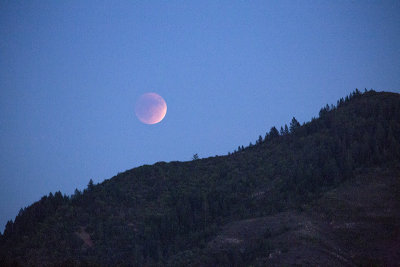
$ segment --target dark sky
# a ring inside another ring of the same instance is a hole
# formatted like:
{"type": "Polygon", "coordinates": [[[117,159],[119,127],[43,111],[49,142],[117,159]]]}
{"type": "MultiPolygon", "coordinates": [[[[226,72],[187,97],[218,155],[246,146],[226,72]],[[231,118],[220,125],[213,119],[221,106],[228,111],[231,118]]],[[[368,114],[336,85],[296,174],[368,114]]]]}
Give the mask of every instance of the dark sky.
{"type": "Polygon", "coordinates": [[[91,178],[97,183],[127,169],[159,161],[190,160],[194,152],[203,157],[226,154],[241,145],[247,145],[272,127],[288,123],[293,115],[301,122],[311,120],[326,103],[333,103],[356,88],[400,92],[400,1],[388,1],[117,1],[95,1],[0,1],[0,231],[8,220],[14,218],[20,208],[40,199],[43,195],[60,190],[69,195],[76,189],[83,189],[91,178]],[[134,105],[139,96],[146,92],[156,92],[166,99],[168,110],[165,120],[155,125],[144,125],[134,115],[134,105]]]}

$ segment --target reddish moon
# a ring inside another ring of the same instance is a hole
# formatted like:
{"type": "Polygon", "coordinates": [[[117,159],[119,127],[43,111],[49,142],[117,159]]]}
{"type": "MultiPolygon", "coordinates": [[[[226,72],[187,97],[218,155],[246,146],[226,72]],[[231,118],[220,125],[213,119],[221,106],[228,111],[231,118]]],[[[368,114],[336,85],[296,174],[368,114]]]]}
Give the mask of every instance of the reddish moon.
{"type": "Polygon", "coordinates": [[[160,95],[150,92],[152,93],[146,93],[140,96],[137,102],[136,101],[135,111],[137,118],[142,122],[146,124],[154,124],[158,123],[163,120],[166,114],[167,110],[167,105],[164,99],[160,95]]]}

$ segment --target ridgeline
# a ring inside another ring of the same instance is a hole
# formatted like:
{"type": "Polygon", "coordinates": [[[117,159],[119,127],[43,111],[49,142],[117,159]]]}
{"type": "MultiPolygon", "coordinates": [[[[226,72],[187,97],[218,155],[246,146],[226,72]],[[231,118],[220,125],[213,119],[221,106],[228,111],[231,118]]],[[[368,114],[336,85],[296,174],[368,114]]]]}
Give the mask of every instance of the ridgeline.
{"type": "Polygon", "coordinates": [[[95,186],[91,180],[86,189],[67,197],[58,192],[43,197],[37,202],[21,210],[15,220],[7,223],[4,234],[0,236],[0,265],[71,266],[247,266],[318,265],[323,266],[400,265],[400,94],[369,91],[362,93],[357,90],[333,105],[322,108],[318,117],[300,126],[295,118],[279,131],[274,127],[253,145],[242,147],[226,156],[219,156],[185,162],[160,162],[150,166],[146,165],[121,173],[95,186]]]}

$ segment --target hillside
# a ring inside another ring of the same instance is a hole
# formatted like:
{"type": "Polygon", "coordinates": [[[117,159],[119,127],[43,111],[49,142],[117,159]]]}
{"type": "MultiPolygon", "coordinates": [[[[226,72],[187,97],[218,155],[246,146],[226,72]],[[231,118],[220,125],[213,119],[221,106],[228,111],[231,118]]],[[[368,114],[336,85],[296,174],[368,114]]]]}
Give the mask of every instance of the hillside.
{"type": "Polygon", "coordinates": [[[45,196],[39,201],[20,211],[14,221],[9,221],[0,240],[0,265],[20,264],[25,265],[78,265],[179,266],[244,266],[276,266],[297,264],[310,265],[341,265],[352,266],[373,264],[394,266],[400,263],[400,95],[392,93],[361,92],[357,91],[338,101],[336,106],[325,106],[317,117],[302,126],[293,118],[289,126],[278,130],[273,127],[266,135],[247,147],[239,146],[238,150],[226,156],[219,156],[187,162],[160,162],[151,166],[145,165],[119,174],[97,185],[90,182],[86,190],[67,197],[58,192],[45,196]]]}

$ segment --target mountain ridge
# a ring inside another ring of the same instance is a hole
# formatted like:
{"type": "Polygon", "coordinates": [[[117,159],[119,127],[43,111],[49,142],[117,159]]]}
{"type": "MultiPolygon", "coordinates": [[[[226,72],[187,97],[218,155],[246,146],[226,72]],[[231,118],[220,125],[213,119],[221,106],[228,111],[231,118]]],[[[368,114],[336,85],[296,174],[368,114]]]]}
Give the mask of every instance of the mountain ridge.
{"type": "MultiPolygon", "coordinates": [[[[13,263],[49,265],[56,264],[77,265],[81,264],[151,266],[166,265],[177,266],[194,265],[199,266],[216,265],[275,265],[306,264],[351,265],[375,263],[392,264],[398,263],[398,254],[368,258],[366,262],[362,259],[365,253],[357,251],[357,245],[345,240],[357,231],[337,231],[329,224],[332,220],[332,215],[342,210],[329,201],[323,202],[328,194],[350,182],[350,189],[344,190],[357,192],[356,182],[359,176],[385,175],[394,181],[388,189],[387,181],[382,181],[382,196],[390,196],[389,188],[398,189],[400,149],[400,95],[393,93],[361,92],[357,90],[347,97],[339,100],[336,106],[327,106],[321,109],[318,117],[300,126],[294,117],[289,127],[282,128],[280,133],[274,126],[265,136],[258,139],[255,145],[240,148],[232,154],[184,162],[160,162],[153,165],[144,165],[121,173],[96,185],[91,182],[83,192],[77,191],[70,197],[64,196],[59,192],[44,197],[19,213],[14,222],[9,222],[0,240],[0,263],[9,264],[13,263]],[[267,230],[248,240],[242,235],[240,226],[257,229],[252,223],[245,220],[255,220],[267,230]],[[307,243],[293,237],[308,227],[321,232],[324,228],[332,238],[327,240],[315,235],[306,235],[307,243]],[[284,236],[306,246],[308,250],[290,246],[282,240],[284,236]],[[327,245],[325,253],[318,252],[313,242],[327,245]],[[352,253],[335,253],[336,242],[338,247],[356,251],[352,253]],[[317,216],[326,216],[331,221],[327,223],[316,220],[317,216]],[[323,211],[314,212],[320,205],[324,211],[332,208],[331,214],[326,215],[323,211]],[[273,223],[286,225],[283,230],[274,230],[273,223]],[[295,228],[304,220],[312,224],[305,223],[303,228],[295,228]],[[303,252],[307,257],[297,258],[303,252]],[[288,218],[296,223],[285,222],[288,218]],[[335,258],[332,253],[339,255],[335,258]]],[[[396,236],[395,226],[400,226],[396,199],[389,208],[388,231],[396,236]]],[[[380,229],[380,233],[387,232],[378,218],[377,224],[367,225],[367,229],[380,229]]],[[[337,216],[340,225],[353,225],[337,216]]],[[[342,209],[349,208],[346,219],[354,211],[343,203],[342,209]]],[[[358,209],[369,209],[365,199],[358,209]]],[[[356,222],[365,222],[357,216],[356,222]]],[[[372,187],[380,187],[374,181],[372,187]]]]}

